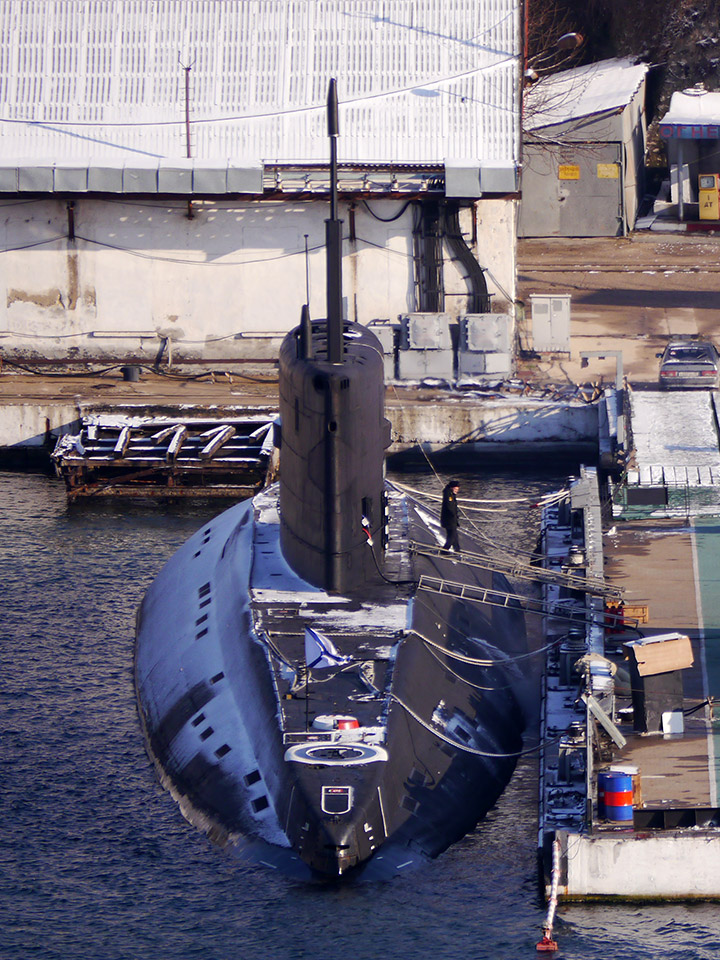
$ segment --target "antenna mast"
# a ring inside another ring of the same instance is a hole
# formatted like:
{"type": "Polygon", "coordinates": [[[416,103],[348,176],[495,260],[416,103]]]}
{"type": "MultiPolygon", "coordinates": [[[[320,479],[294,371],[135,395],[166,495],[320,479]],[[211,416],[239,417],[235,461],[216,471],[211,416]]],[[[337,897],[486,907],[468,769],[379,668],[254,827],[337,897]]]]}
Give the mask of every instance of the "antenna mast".
{"type": "Polygon", "coordinates": [[[337,141],[339,133],[338,124],[338,105],[336,81],[333,77],[329,84],[327,107],[328,134],[330,141],[330,178],[331,196],[330,219],[326,220],[327,320],[327,360],[332,363],[341,363],[343,359],[342,262],[342,221],[337,218],[338,195],[337,186],[337,141]]]}

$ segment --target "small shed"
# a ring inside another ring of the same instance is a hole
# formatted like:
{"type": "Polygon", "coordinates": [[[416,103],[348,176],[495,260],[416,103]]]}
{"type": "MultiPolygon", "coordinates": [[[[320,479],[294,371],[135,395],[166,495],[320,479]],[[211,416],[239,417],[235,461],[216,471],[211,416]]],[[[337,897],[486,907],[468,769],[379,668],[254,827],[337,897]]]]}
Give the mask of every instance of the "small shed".
{"type": "Polygon", "coordinates": [[[708,92],[701,84],[696,87],[672,94],[669,110],[660,123],[660,135],[666,141],[671,187],[671,202],[678,205],[678,216],[680,220],[697,219],[697,210],[687,208],[689,204],[697,204],[699,199],[699,179],[702,174],[720,174],[720,92],[708,92]]]}
{"type": "Polygon", "coordinates": [[[625,235],[633,226],[644,191],[644,161],[646,130],[645,99],[647,65],[627,59],[612,59],[572,69],[542,79],[526,89],[524,99],[522,187],[519,227],[519,237],[572,236],[580,237],[625,235]]]}

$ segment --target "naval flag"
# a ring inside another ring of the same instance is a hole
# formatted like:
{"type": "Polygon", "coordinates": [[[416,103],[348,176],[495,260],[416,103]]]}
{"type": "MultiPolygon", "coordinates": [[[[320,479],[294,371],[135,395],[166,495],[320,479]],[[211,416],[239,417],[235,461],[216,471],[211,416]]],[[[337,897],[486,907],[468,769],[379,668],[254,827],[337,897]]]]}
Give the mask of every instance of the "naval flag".
{"type": "Polygon", "coordinates": [[[351,662],[351,658],[342,656],[329,638],[309,627],[305,627],[305,660],[308,668],[325,668],[341,666],[351,662]]]}

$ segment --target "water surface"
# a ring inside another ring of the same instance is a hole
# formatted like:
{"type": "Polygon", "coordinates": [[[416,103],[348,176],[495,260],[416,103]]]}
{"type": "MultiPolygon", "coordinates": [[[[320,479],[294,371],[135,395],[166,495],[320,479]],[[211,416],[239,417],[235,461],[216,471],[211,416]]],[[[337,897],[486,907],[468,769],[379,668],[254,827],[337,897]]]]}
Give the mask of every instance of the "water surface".
{"type": "MultiPolygon", "coordinates": [[[[536,763],[525,758],[497,807],[473,834],[422,870],[381,885],[324,887],[301,884],[239,861],[215,847],[184,820],[171,797],[160,788],[145,753],[135,707],[132,669],[133,613],[160,566],[188,536],[222,508],[216,503],[125,503],[102,501],[67,506],[63,485],[37,474],[0,473],[3,593],[0,656],[0,960],[286,960],[415,960],[514,960],[534,957],[545,909],[539,897],[536,874],[536,763]]],[[[720,952],[720,917],[714,904],[641,906],[593,905],[561,906],[558,922],[559,957],[575,960],[716,958],[720,952]]],[[[522,472],[461,473],[462,495],[536,498],[562,478],[538,465],[522,472]]],[[[537,513],[518,502],[483,517],[490,536],[529,550],[535,545],[537,513]]],[[[413,486],[437,483],[431,475],[413,474],[401,477],[413,486]]]]}

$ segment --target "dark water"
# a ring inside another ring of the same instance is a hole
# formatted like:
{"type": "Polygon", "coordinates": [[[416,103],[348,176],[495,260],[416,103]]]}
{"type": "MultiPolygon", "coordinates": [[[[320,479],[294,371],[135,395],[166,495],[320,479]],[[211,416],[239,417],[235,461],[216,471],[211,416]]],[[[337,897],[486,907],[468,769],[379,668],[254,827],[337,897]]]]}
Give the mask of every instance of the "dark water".
{"type": "MultiPolygon", "coordinates": [[[[331,960],[533,958],[544,913],[536,881],[535,762],[524,760],[497,808],[474,833],[423,870],[380,886],[319,887],[300,884],[234,860],[185,823],[172,799],[158,786],[143,747],[136,716],[132,677],[133,616],[142,594],[166,558],[219,507],[215,504],[174,505],[93,503],[67,508],[63,486],[41,475],[0,474],[0,511],[3,549],[0,666],[0,960],[193,960],[331,960]]],[[[561,958],[608,959],[717,957],[720,953],[720,918],[715,905],[650,906],[562,906],[557,927],[561,958]]],[[[479,496],[516,496],[555,488],[559,477],[534,469],[532,480],[511,474],[468,477],[463,490],[479,496]]],[[[523,504],[487,518],[493,532],[531,549],[537,532],[523,504]]],[[[405,481],[418,486],[423,477],[405,475],[405,481]]]]}

